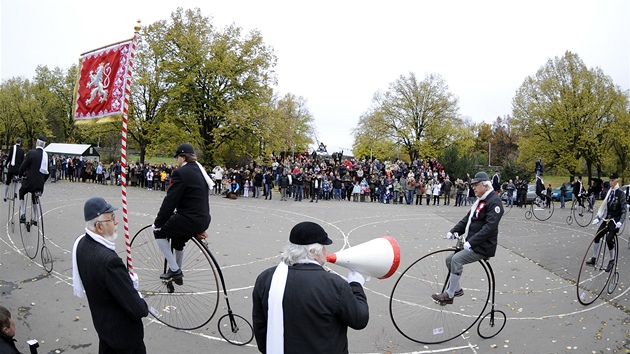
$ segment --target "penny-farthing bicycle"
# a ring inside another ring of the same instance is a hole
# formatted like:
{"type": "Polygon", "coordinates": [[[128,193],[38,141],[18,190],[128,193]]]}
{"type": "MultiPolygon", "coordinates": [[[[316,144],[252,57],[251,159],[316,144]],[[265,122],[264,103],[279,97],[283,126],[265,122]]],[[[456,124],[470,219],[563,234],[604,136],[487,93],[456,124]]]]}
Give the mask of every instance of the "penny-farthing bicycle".
{"type": "Polygon", "coordinates": [[[39,239],[43,240],[40,254],[43,268],[50,273],[53,268],[53,258],[45,242],[46,240],[44,228],[44,223],[43,212],[40,197],[42,192],[27,193],[24,197],[25,203],[25,219],[20,221],[20,234],[25,253],[30,259],[34,259],[37,255],[39,250],[39,239]]]}
{"type": "Polygon", "coordinates": [[[566,218],[567,224],[571,225],[574,220],[579,226],[584,227],[588,226],[591,222],[593,218],[594,213],[592,209],[585,207],[584,204],[586,202],[586,198],[582,199],[581,204],[577,197],[574,197],[571,206],[570,215],[566,218]]]}
{"type": "Polygon", "coordinates": [[[7,221],[9,229],[11,233],[15,232],[15,207],[17,196],[18,189],[19,185],[19,177],[14,176],[11,181],[8,189],[9,191],[6,199],[8,203],[8,219],[7,221]]]}
{"type": "Polygon", "coordinates": [[[457,243],[455,247],[432,252],[415,261],[404,271],[396,282],[392,291],[389,304],[390,314],[394,326],[403,336],[418,343],[429,344],[442,343],[453,339],[465,333],[477,323],[477,334],[483,338],[491,338],[497,335],[505,326],[507,319],[503,311],[495,309],[495,282],[494,273],[487,259],[465,265],[460,282],[465,286],[463,295],[455,297],[453,304],[442,306],[431,298],[432,294],[441,293],[447,290],[450,274],[445,261],[450,254],[462,251],[463,241],[461,236],[456,235],[457,243]],[[491,307],[490,312],[483,314],[490,301],[491,307]]]}
{"type": "Polygon", "coordinates": [[[576,286],[578,301],[583,305],[589,305],[599,298],[605,289],[608,294],[612,294],[617,286],[619,281],[619,274],[617,270],[617,264],[619,244],[618,239],[619,231],[613,236],[615,255],[614,265],[611,271],[606,272],[607,267],[610,259],[605,234],[608,230],[608,223],[615,222],[613,219],[605,219],[601,222],[606,226],[599,231],[590,243],[586,251],[581,263],[576,286]],[[597,244],[594,242],[596,237],[602,233],[604,234],[597,244]],[[595,259],[594,264],[586,264],[594,257],[595,259]]]}
{"type": "Polygon", "coordinates": [[[184,330],[190,330],[200,328],[209,322],[215,314],[218,306],[220,290],[219,281],[223,292],[227,307],[228,313],[219,318],[218,329],[221,336],[231,344],[244,345],[250,342],[253,338],[253,329],[250,323],[243,317],[232,312],[229,301],[223,275],[218,263],[208,248],[206,242],[193,237],[185,245],[181,268],[184,273],[185,278],[174,280],[161,280],[159,276],[167,271],[167,263],[155,240],[150,224],[137,232],[131,242],[132,255],[134,263],[133,269],[139,279],[139,291],[149,306],[156,311],[150,311],[157,320],[172,328],[184,330]]]}
{"type": "Polygon", "coordinates": [[[530,220],[533,215],[537,220],[541,221],[545,221],[549,219],[553,215],[554,209],[554,202],[551,197],[545,196],[542,201],[538,196],[535,201],[536,202],[531,203],[531,207],[529,211],[526,210],[525,217],[530,220]]]}

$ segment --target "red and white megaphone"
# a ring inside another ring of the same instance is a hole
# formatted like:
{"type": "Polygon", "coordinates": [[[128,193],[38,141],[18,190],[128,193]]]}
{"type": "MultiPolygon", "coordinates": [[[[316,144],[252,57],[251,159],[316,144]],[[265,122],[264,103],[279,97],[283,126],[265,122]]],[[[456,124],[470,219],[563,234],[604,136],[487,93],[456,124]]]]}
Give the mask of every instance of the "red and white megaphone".
{"type": "Polygon", "coordinates": [[[327,262],[336,264],[346,268],[354,270],[365,275],[375,276],[379,279],[385,279],[391,276],[398,268],[400,261],[400,249],[395,239],[389,236],[383,236],[377,238],[332,254],[327,254],[327,262]]]}

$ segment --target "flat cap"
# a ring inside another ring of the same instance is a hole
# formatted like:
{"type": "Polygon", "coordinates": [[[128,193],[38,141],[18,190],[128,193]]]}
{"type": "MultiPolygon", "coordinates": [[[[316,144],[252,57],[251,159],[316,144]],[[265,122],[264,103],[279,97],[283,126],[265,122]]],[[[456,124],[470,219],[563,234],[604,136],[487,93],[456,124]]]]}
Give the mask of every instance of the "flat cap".
{"type": "Polygon", "coordinates": [[[91,220],[105,213],[111,212],[118,210],[104,200],[102,197],[92,197],[85,202],[84,207],[84,217],[85,221],[91,220]]]}
{"type": "Polygon", "coordinates": [[[478,182],[488,181],[489,179],[487,173],[483,172],[477,172],[475,176],[471,182],[473,184],[480,183],[478,182]]]}
{"type": "Polygon", "coordinates": [[[307,245],[317,243],[324,245],[329,245],[333,242],[328,236],[324,229],[318,224],[309,221],[305,221],[297,224],[291,229],[289,241],[294,244],[301,245],[307,245]]]}

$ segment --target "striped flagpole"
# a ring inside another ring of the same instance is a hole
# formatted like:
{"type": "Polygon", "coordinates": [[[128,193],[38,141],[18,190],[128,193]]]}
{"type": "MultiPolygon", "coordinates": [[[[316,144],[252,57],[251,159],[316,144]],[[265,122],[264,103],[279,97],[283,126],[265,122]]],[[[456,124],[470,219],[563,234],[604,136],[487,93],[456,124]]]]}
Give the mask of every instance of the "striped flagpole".
{"type": "Polygon", "coordinates": [[[139,36],[140,26],[140,20],[134,28],[134,36],[132,41],[129,59],[127,76],[125,86],[123,113],[122,126],[121,155],[121,178],[122,200],[123,226],[124,225],[125,240],[127,256],[127,264],[129,273],[133,276],[134,274],[131,253],[131,242],[129,232],[127,201],[127,145],[128,114],[128,110],[130,95],[130,90],[133,65],[139,36]]]}

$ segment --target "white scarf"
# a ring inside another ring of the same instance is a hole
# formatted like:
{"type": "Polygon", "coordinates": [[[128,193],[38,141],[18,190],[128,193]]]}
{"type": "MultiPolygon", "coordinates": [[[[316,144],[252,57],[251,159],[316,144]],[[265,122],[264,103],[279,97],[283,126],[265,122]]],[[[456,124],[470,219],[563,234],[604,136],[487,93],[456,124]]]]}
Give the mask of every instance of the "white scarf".
{"type": "MultiPolygon", "coordinates": [[[[78,244],[85,235],[81,235],[76,239],[74,243],[72,252],[73,282],[73,289],[74,295],[80,298],[84,298],[84,289],[79,273],[77,265],[76,254],[78,244]]],[[[115,243],[111,242],[89,230],[85,227],[86,234],[92,238],[92,239],[110,250],[115,251],[115,243]]]]}
{"type": "Polygon", "coordinates": [[[36,149],[41,149],[42,151],[42,159],[40,165],[39,172],[43,174],[49,174],[48,167],[48,159],[47,154],[41,146],[37,146],[36,149]]]}
{"type": "Polygon", "coordinates": [[[619,184],[618,184],[613,188],[609,189],[607,193],[603,203],[600,206],[596,217],[600,220],[607,216],[607,211],[608,197],[609,199],[611,193],[613,193],[619,188],[619,184]]]}
{"type": "MultiPolygon", "coordinates": [[[[288,265],[281,261],[273,274],[269,292],[268,303],[267,331],[266,338],[266,353],[273,354],[284,354],[284,341],[283,304],[283,299],[288,273],[288,265]]],[[[312,263],[322,266],[314,260],[303,259],[296,263],[312,263]]]]}
{"type": "Polygon", "coordinates": [[[266,352],[272,354],[284,354],[284,336],[283,313],[283,308],[282,304],[288,273],[288,265],[281,261],[276,268],[273,275],[270,287],[268,301],[268,314],[267,323],[266,346],[266,352]]]}
{"type": "Polygon", "coordinates": [[[473,215],[476,211],[476,209],[481,201],[486,199],[486,198],[490,193],[494,193],[494,190],[490,189],[487,192],[482,195],[482,197],[476,199],[472,206],[470,211],[469,214],[468,222],[467,222],[464,234],[465,236],[465,240],[467,239],[469,227],[470,227],[471,221],[473,215]]]}
{"type": "MultiPolygon", "coordinates": [[[[195,161],[195,162],[200,170],[207,184],[209,189],[212,190],[215,184],[209,176],[203,167],[199,162],[195,161]]],[[[187,164],[187,162],[185,162],[181,165],[183,166],[187,164]]]]}
{"type": "Polygon", "coordinates": [[[13,147],[13,152],[11,161],[10,165],[13,166],[17,165],[16,164],[15,159],[16,159],[17,149],[17,145],[16,143],[13,147]]]}

